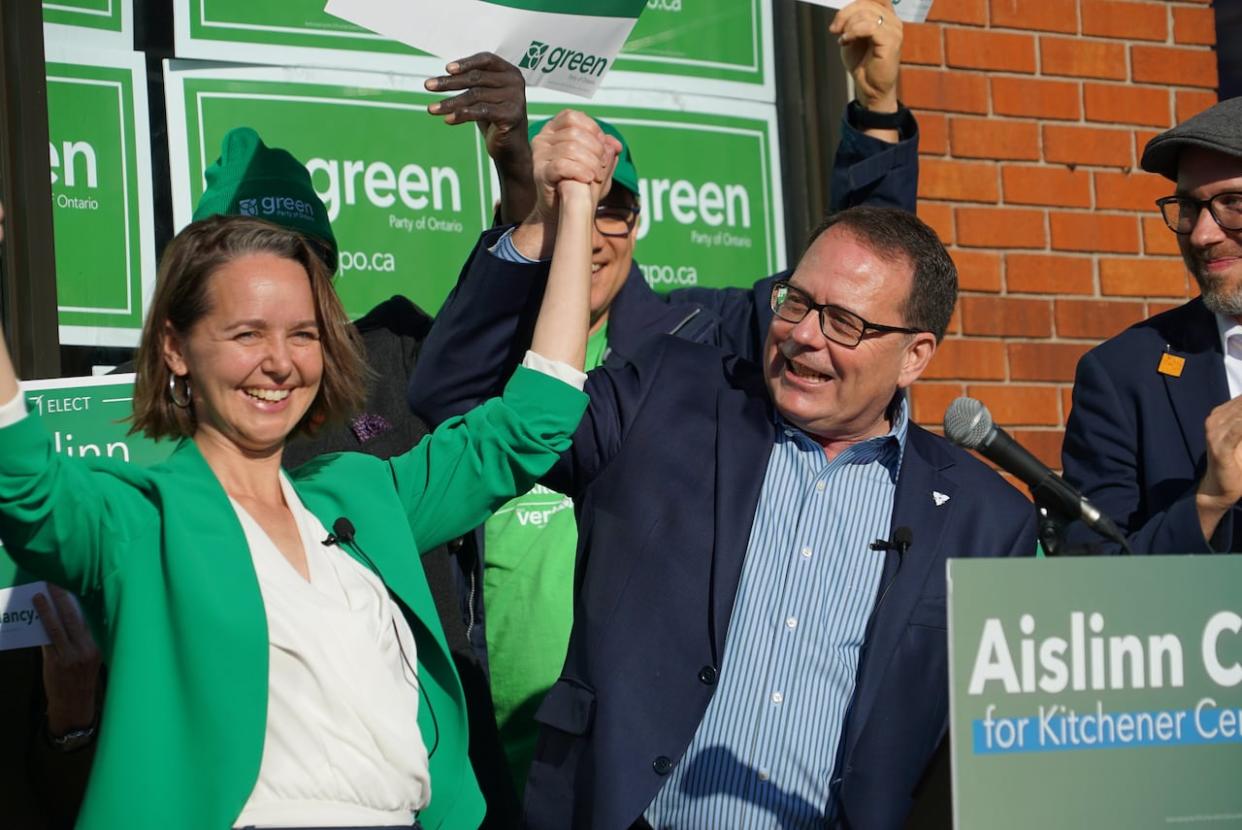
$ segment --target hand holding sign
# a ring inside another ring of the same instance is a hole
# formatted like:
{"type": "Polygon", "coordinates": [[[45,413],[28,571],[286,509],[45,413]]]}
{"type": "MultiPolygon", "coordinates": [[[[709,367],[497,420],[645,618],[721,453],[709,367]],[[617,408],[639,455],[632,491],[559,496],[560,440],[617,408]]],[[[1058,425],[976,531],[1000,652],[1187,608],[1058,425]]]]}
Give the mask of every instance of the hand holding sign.
{"type": "Polygon", "coordinates": [[[895,113],[898,109],[897,86],[903,37],[902,23],[887,0],[856,0],[837,13],[830,26],[830,32],[839,37],[843,65],[854,80],[855,97],[864,108],[877,112],[895,113]]]}
{"type": "Polygon", "coordinates": [[[62,736],[74,730],[86,729],[95,723],[97,711],[96,692],[101,660],[98,648],[86,625],[72,596],[60,587],[48,584],[50,599],[43,594],[36,594],[33,601],[51,643],[43,647],[43,678],[47,699],[47,720],[49,732],[54,736],[62,736]]]}

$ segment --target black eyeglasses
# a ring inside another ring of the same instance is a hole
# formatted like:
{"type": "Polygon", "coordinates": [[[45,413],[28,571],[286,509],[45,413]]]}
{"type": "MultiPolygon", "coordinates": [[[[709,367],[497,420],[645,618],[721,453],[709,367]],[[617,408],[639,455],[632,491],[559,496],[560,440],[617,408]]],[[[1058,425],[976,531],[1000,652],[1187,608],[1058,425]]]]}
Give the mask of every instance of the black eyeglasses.
{"type": "Polygon", "coordinates": [[[927,330],[871,323],[855,313],[839,306],[814,303],[809,295],[785,281],[776,281],[773,286],[771,297],[771,307],[775,315],[786,322],[799,323],[812,311],[819,311],[821,331],[826,338],[840,345],[852,348],[857,346],[869,332],[919,334],[927,330]]]}
{"type": "Polygon", "coordinates": [[[1218,194],[1207,200],[1200,200],[1185,196],[1174,195],[1157,199],[1156,204],[1159,208],[1166,224],[1172,231],[1180,235],[1190,234],[1197,223],[1202,209],[1206,207],[1215,222],[1223,229],[1231,231],[1242,230],[1242,192],[1226,192],[1218,194]]]}
{"type": "Polygon", "coordinates": [[[594,219],[595,228],[602,235],[612,237],[623,237],[629,235],[635,224],[640,211],[639,206],[618,206],[601,204],[597,206],[594,219]]]}

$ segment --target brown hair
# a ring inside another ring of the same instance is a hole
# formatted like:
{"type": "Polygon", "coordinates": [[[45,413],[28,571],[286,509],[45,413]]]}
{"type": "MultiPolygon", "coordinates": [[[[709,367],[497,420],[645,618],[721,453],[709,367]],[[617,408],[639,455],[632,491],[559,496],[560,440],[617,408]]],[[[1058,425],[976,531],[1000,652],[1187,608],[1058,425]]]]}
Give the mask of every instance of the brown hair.
{"type": "Polygon", "coordinates": [[[370,371],[364,359],[361,341],[332,286],[330,272],[303,235],[262,220],[236,216],[214,216],[188,225],[169,244],[162,257],[155,292],[137,351],[131,434],[140,431],[151,439],[191,436],[197,427],[192,404],[184,408],[175,405],[168,390],[172,373],[165,362],[162,345],[166,322],[183,336],[210,311],[207,288],[213,274],[231,261],[248,254],[269,253],[299,263],[308,275],[316,314],[323,359],[323,377],[316,397],[293,433],[312,430],[325,421],[341,420],[363,408],[370,371]]]}

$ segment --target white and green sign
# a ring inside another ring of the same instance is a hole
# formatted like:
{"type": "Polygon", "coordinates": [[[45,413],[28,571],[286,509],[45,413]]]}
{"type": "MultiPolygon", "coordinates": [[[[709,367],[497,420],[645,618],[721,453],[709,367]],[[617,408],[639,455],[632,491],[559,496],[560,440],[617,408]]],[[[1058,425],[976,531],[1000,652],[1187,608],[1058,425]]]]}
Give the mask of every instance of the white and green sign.
{"type": "Polygon", "coordinates": [[[521,69],[529,87],[544,87],[587,97],[593,96],[646,5],[646,0],[457,0],[447,3],[440,0],[328,0],[326,11],[375,32],[449,60],[482,51],[493,51],[521,69]]]}
{"type": "Polygon", "coordinates": [[[419,79],[322,70],[240,69],[197,69],[180,61],[169,66],[166,82],[175,220],[178,229],[188,223],[204,187],[202,171],[218,157],[223,135],[236,126],[254,127],[269,146],[287,149],[310,169],[315,188],[327,207],[340,250],[336,288],[354,318],[395,294],[403,294],[431,313],[438,309],[480,233],[492,219],[487,155],[474,125],[452,127],[426,113],[426,106],[439,97],[422,92],[419,79]]]}
{"type": "Polygon", "coordinates": [[[678,89],[735,98],[742,97],[773,102],[775,98],[772,67],[772,35],[771,4],[762,0],[719,0],[710,4],[688,0],[647,0],[646,7],[616,61],[615,72],[605,84],[605,88],[625,88],[678,89]]]}
{"type": "MultiPolygon", "coordinates": [[[[145,466],[157,463],[165,458],[174,446],[172,442],[154,442],[139,435],[128,435],[128,417],[132,410],[133,374],[100,378],[76,378],[22,383],[22,388],[29,410],[41,418],[52,439],[54,453],[75,458],[109,458],[145,466]]],[[[24,647],[46,643],[47,638],[32,602],[34,594],[47,591],[45,584],[18,568],[0,546],[0,649],[24,647]]]]}
{"type": "Polygon", "coordinates": [[[43,0],[42,12],[47,42],[82,47],[114,49],[128,52],[133,50],[133,0],[43,0]]]}
{"type": "Polygon", "coordinates": [[[306,65],[420,74],[436,73],[442,70],[444,61],[324,12],[324,0],[174,0],[175,45],[177,57],[272,65],[306,65]]]}
{"type": "Polygon", "coordinates": [[[1237,781],[1242,759],[1242,557],[1168,556],[1001,561],[951,560],[948,565],[951,727],[955,827],[963,829],[1080,827],[1094,830],[1242,826],[1242,791],[1237,781]]]}
{"type": "MultiPolygon", "coordinates": [[[[602,92],[586,111],[613,124],[623,133],[630,147],[639,176],[641,210],[635,256],[649,284],[658,291],[695,286],[715,287],[746,286],[786,266],[775,110],[771,105],[740,101],[730,102],[728,116],[715,111],[718,103],[704,96],[663,96],[658,94],[602,92]]],[[[553,115],[560,107],[542,102],[530,104],[532,117],[553,115]]]]}
{"type": "MultiPolygon", "coordinates": [[[[892,0],[894,9],[901,20],[912,22],[923,22],[926,18],[932,4],[933,0],[892,0]]],[[[809,3],[835,9],[840,9],[846,6],[852,0],[803,0],[809,3]]]]}
{"type": "Polygon", "coordinates": [[[60,335],[62,344],[136,346],[155,275],[150,155],[145,72],[142,54],[68,50],[50,43],[47,49],[47,99],[60,335]]]}

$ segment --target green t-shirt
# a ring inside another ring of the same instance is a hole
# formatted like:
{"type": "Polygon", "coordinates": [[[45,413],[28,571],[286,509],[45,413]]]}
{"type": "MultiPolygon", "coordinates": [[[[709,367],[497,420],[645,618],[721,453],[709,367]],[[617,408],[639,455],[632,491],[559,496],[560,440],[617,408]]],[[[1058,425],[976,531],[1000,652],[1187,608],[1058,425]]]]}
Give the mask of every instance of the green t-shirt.
{"type": "MultiPolygon", "coordinates": [[[[563,667],[573,616],[573,590],[577,533],[572,499],[537,484],[532,490],[505,503],[484,525],[485,558],[483,588],[492,698],[506,760],[519,794],[523,790],[535,747],[538,727],[533,715],[563,667]]],[[[585,365],[588,371],[601,364],[607,343],[607,323],[588,339],[585,365]]]]}

